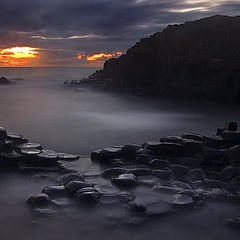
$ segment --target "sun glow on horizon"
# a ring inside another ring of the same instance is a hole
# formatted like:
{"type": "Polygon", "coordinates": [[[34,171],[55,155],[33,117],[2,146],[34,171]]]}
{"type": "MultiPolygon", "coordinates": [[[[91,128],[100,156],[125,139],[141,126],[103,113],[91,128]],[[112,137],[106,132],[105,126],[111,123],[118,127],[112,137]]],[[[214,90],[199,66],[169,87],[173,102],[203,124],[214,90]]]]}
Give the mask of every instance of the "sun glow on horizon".
{"type": "Polygon", "coordinates": [[[17,66],[18,65],[22,65],[26,63],[28,59],[32,59],[37,57],[38,53],[37,48],[25,46],[20,46],[22,47],[17,46],[15,47],[3,49],[0,49],[0,62],[4,64],[5,65],[13,65],[17,66]]]}

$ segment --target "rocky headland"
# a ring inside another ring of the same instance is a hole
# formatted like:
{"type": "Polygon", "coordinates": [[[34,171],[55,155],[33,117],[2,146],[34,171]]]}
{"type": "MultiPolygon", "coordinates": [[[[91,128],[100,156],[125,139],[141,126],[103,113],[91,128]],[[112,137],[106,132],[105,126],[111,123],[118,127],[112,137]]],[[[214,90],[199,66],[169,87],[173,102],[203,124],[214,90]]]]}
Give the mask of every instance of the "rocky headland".
{"type": "Polygon", "coordinates": [[[92,75],[87,79],[76,81],[69,81],[66,85],[77,86],[82,85],[95,86],[111,90],[155,97],[169,98],[223,101],[240,102],[240,94],[239,74],[240,66],[240,17],[216,16],[210,17],[178,25],[170,25],[161,32],[156,33],[146,38],[142,39],[132,47],[127,50],[126,54],[121,56],[117,59],[111,59],[105,62],[103,70],[98,71],[92,75]]]}
{"type": "MultiPolygon", "coordinates": [[[[185,133],[181,136],[163,136],[156,142],[146,142],[142,144],[128,144],[97,150],[91,153],[91,161],[100,166],[98,173],[83,172],[79,169],[67,169],[62,163],[67,161],[80,160],[78,156],[69,154],[57,153],[51,150],[43,149],[41,145],[36,143],[31,143],[21,135],[15,133],[7,132],[5,128],[0,127],[0,171],[14,170],[19,171],[23,174],[53,172],[57,175],[56,184],[47,186],[39,193],[34,194],[26,200],[26,205],[34,215],[56,214],[59,209],[64,209],[74,204],[84,208],[101,207],[108,211],[117,208],[123,209],[127,213],[125,220],[136,223],[154,216],[161,216],[169,214],[174,214],[185,209],[194,211],[207,201],[227,201],[239,205],[240,197],[240,134],[237,123],[231,122],[218,129],[216,135],[205,135],[194,133],[185,133]],[[141,193],[141,187],[144,187],[144,193],[141,193]]],[[[226,223],[239,228],[240,219],[233,215],[233,219],[225,219],[226,223]]],[[[122,214],[118,220],[122,219],[122,214]]]]}

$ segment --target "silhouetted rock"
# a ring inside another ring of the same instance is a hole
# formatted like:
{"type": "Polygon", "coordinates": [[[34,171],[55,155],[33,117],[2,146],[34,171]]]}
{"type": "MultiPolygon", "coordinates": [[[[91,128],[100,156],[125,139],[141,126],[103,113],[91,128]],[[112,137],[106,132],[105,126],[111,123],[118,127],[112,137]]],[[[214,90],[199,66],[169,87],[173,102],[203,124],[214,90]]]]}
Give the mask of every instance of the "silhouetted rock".
{"type": "Polygon", "coordinates": [[[1,78],[0,76],[0,85],[3,84],[7,84],[11,83],[10,80],[9,80],[6,78],[2,76],[1,78]]]}

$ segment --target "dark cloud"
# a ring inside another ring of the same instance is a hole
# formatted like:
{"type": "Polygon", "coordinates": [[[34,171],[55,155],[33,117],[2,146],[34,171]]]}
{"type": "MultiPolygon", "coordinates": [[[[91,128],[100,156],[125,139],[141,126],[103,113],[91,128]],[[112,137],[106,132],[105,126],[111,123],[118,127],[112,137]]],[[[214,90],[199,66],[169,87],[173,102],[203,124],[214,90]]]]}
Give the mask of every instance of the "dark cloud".
{"type": "Polygon", "coordinates": [[[100,51],[112,52],[114,50],[119,50],[124,51],[133,44],[140,38],[161,30],[169,23],[180,23],[186,21],[208,16],[215,14],[236,15],[240,9],[240,3],[235,0],[230,1],[208,0],[203,1],[177,0],[30,0],[0,0],[0,48],[7,47],[14,45],[33,45],[45,49],[51,49],[51,57],[54,58],[54,53],[64,59],[63,54],[69,61],[70,57],[78,52],[94,53],[100,51]]]}

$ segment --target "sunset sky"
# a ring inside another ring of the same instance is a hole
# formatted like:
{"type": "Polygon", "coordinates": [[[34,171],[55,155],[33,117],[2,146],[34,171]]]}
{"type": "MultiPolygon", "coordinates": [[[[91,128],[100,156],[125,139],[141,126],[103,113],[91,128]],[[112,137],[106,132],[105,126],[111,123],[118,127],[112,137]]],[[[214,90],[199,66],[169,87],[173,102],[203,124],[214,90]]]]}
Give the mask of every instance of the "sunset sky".
{"type": "Polygon", "coordinates": [[[208,16],[217,14],[232,15],[238,15],[240,10],[240,0],[182,0],[30,0],[0,0],[0,66],[101,66],[104,60],[111,57],[116,57],[122,54],[137,41],[141,38],[162,30],[167,24],[181,23],[185,21],[197,19],[208,16]]]}

